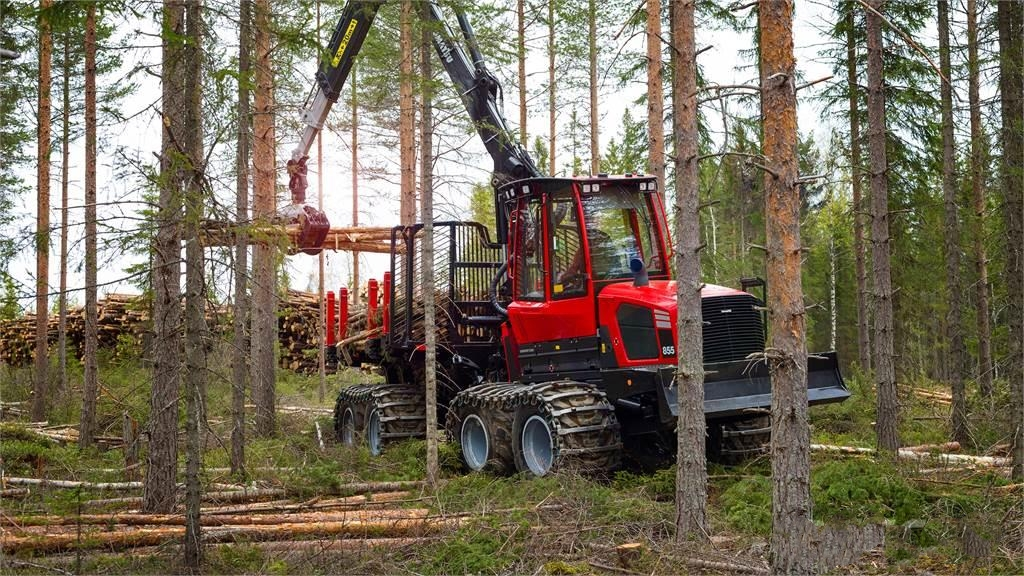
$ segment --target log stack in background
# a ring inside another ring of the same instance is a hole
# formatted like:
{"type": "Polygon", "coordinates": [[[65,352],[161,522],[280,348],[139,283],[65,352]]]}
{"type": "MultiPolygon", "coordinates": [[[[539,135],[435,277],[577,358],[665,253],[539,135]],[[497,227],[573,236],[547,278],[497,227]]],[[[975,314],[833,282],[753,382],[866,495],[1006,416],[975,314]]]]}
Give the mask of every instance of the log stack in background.
{"type": "MultiPolygon", "coordinates": [[[[281,304],[278,321],[280,348],[279,366],[283,368],[306,374],[318,372],[319,321],[319,304],[317,294],[290,290],[281,304]]],[[[347,336],[357,335],[366,332],[367,316],[365,307],[349,305],[347,336]]],[[[380,325],[380,310],[378,314],[376,325],[380,325]]],[[[337,319],[334,328],[337,332],[337,319]]]]}
{"type": "MultiPolygon", "coordinates": [[[[290,290],[280,303],[279,321],[280,367],[303,373],[317,372],[317,352],[319,344],[319,307],[317,294],[290,290]]],[[[109,294],[98,302],[98,319],[99,347],[103,349],[129,349],[139,355],[151,329],[149,303],[137,295],[109,294]]],[[[35,314],[28,314],[20,318],[11,320],[0,320],[0,362],[11,366],[22,367],[31,364],[34,354],[35,332],[35,314]]],[[[67,321],[68,349],[81,358],[84,351],[84,313],[82,307],[68,310],[67,321]]],[[[226,334],[231,327],[229,307],[208,306],[207,323],[218,334],[226,334]]],[[[348,335],[359,334],[366,329],[366,308],[350,306],[348,335]]],[[[48,318],[48,344],[55,347],[58,339],[59,317],[53,315],[48,318]]]]}

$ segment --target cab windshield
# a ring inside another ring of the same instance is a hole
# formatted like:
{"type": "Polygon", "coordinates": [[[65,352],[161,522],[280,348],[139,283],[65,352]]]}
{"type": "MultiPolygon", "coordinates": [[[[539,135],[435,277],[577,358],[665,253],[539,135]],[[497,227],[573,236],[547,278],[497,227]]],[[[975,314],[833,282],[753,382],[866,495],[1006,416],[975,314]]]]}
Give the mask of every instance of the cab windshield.
{"type": "Polygon", "coordinates": [[[634,186],[612,183],[601,186],[600,192],[586,193],[581,197],[587,237],[589,242],[593,279],[598,280],[632,277],[629,265],[631,259],[638,258],[644,263],[649,273],[656,274],[663,273],[663,261],[658,242],[658,224],[654,217],[648,193],[641,192],[634,186]]]}

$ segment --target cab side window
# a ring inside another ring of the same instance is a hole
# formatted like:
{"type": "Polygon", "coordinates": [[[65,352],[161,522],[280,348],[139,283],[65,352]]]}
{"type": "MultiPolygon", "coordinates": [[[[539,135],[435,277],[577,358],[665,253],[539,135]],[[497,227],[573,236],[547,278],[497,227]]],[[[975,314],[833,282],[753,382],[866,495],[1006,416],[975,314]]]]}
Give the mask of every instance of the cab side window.
{"type": "Polygon", "coordinates": [[[543,300],[545,295],[544,284],[543,251],[542,206],[540,198],[534,198],[521,201],[519,206],[517,233],[516,290],[518,299],[529,300],[543,300]]]}
{"type": "Polygon", "coordinates": [[[548,228],[551,232],[551,262],[552,280],[551,293],[554,300],[585,295],[587,291],[586,256],[583,249],[581,228],[574,196],[570,188],[553,194],[550,203],[548,228]]]}

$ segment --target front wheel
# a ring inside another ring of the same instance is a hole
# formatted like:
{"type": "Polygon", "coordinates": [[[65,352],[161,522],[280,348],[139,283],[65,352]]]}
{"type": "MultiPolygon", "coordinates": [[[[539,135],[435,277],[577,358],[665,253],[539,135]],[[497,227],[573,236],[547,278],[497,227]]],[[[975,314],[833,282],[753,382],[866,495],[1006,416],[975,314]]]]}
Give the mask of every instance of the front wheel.
{"type": "Polygon", "coordinates": [[[538,477],[542,477],[548,474],[554,467],[558,454],[553,427],[547,416],[543,415],[534,407],[525,407],[520,410],[515,419],[513,441],[513,449],[517,470],[538,477]]]}

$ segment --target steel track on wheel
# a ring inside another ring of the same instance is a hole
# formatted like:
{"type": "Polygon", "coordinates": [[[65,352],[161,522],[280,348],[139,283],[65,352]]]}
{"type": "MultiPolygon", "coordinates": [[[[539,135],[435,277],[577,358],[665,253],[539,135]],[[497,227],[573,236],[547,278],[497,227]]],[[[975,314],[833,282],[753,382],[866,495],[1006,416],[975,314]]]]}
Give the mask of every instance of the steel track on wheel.
{"type": "Polygon", "coordinates": [[[450,405],[447,425],[450,438],[458,439],[458,427],[465,416],[472,411],[488,415],[492,430],[494,458],[511,462],[513,457],[512,430],[516,412],[523,407],[534,407],[551,422],[553,436],[553,448],[557,458],[553,468],[595,472],[609,471],[618,466],[621,455],[620,427],[613,408],[602,391],[593,385],[570,380],[535,384],[505,383],[483,384],[461,391],[450,405]]]}

